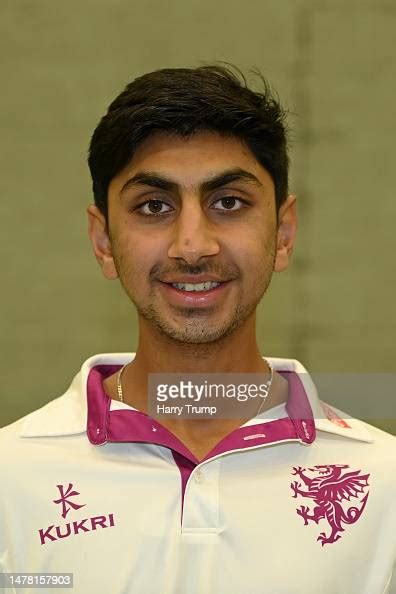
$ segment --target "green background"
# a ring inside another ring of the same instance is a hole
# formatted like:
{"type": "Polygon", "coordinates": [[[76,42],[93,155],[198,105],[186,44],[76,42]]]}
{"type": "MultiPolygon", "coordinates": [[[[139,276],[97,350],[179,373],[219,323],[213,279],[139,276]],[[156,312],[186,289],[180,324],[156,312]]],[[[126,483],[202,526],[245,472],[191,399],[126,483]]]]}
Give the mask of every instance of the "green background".
{"type": "MultiPolygon", "coordinates": [[[[61,395],[86,358],[98,352],[133,351],[137,343],[137,316],[118,283],[105,282],[93,257],[87,235],[86,207],[92,200],[86,153],[91,133],[110,102],[135,76],[163,67],[196,66],[216,60],[230,61],[246,72],[256,66],[267,76],[292,114],[292,189],[298,196],[299,234],[290,271],[274,276],[270,289],[259,306],[258,337],[262,355],[298,358],[311,372],[395,372],[396,313],[394,308],[396,207],[394,173],[396,159],[394,110],[396,83],[395,51],[396,9],[393,3],[376,0],[340,2],[283,1],[187,0],[154,1],[98,0],[2,0],[0,11],[0,53],[2,57],[2,92],[0,97],[1,155],[0,243],[2,260],[1,319],[1,390],[0,427],[61,395]]],[[[396,419],[389,418],[374,423],[396,434],[396,419]]]]}

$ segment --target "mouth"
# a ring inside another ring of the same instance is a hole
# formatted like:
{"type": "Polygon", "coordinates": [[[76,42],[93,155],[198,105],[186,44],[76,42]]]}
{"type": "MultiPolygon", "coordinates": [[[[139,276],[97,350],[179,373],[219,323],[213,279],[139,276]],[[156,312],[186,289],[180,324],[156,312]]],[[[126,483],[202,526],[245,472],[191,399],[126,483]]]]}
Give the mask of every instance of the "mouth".
{"type": "Polygon", "coordinates": [[[190,292],[202,292],[206,291],[211,290],[218,287],[218,286],[223,283],[215,281],[206,281],[198,283],[180,282],[166,283],[179,290],[190,292]]]}
{"type": "Polygon", "coordinates": [[[188,305],[196,307],[210,305],[223,298],[228,288],[232,281],[216,282],[209,281],[204,283],[168,283],[160,282],[160,285],[163,289],[170,300],[178,304],[184,305],[188,305]]]}

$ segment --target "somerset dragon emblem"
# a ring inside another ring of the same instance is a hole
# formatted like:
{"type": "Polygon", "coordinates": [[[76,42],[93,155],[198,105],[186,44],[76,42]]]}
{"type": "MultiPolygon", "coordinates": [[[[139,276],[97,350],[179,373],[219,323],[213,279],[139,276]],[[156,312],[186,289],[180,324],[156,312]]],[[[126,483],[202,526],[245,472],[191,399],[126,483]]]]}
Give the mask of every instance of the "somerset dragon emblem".
{"type": "Polygon", "coordinates": [[[341,538],[340,533],[344,531],[343,525],[349,525],[355,523],[360,517],[365,507],[369,493],[364,491],[369,485],[368,480],[369,474],[360,474],[361,470],[345,471],[350,466],[339,464],[331,465],[317,465],[312,468],[293,467],[292,475],[297,475],[307,488],[306,490],[301,490],[301,482],[295,481],[290,484],[294,493],[293,497],[301,496],[312,499],[315,505],[311,514],[309,506],[301,505],[297,512],[304,520],[304,525],[308,525],[308,521],[312,519],[317,525],[321,519],[326,519],[331,529],[330,533],[321,532],[317,539],[322,545],[335,542],[341,538]],[[346,507],[353,497],[359,500],[353,505],[346,507]],[[308,469],[312,476],[305,474],[308,469]]]}

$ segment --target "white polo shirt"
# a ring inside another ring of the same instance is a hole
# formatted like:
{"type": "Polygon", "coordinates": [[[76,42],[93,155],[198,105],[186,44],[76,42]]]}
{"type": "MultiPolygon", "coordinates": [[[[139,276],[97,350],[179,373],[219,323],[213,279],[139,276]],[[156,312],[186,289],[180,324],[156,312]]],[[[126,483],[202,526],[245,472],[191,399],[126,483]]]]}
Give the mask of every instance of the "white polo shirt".
{"type": "MultiPolygon", "coordinates": [[[[74,594],[396,594],[396,581],[392,574],[396,556],[396,452],[395,437],[321,403],[307,370],[295,359],[266,358],[289,383],[288,402],[254,418],[225,437],[201,462],[168,430],[151,417],[109,397],[103,392],[102,381],[135,357],[126,353],[98,355],[87,359],[65,394],[0,431],[0,572],[21,573],[73,573],[74,594]]],[[[17,586],[3,591],[27,594],[36,590],[17,586]]]]}

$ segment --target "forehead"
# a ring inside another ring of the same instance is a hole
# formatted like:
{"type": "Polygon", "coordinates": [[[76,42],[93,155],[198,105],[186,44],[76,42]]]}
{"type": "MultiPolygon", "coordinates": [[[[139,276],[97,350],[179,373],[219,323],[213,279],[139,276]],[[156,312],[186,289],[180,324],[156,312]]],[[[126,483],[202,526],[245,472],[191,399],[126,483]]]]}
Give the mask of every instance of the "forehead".
{"type": "Polygon", "coordinates": [[[265,168],[259,163],[254,155],[242,140],[234,136],[224,136],[218,133],[209,131],[200,131],[187,138],[166,132],[160,131],[149,136],[137,149],[133,157],[126,167],[113,178],[109,190],[117,191],[121,188],[126,179],[141,171],[153,171],[173,179],[178,184],[188,189],[196,188],[202,180],[227,169],[240,168],[251,172],[262,181],[263,185],[273,185],[271,177],[265,168]]]}

